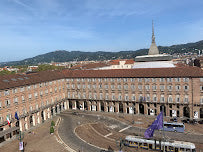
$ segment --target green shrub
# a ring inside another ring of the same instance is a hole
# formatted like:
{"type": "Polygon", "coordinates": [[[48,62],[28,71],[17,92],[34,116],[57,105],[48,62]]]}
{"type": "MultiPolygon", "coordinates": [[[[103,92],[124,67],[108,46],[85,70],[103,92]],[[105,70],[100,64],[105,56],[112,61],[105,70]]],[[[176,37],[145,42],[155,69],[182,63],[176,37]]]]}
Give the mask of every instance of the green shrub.
{"type": "Polygon", "coordinates": [[[51,126],[55,126],[55,122],[53,121],[51,121],[51,126]]]}
{"type": "Polygon", "coordinates": [[[52,125],[50,128],[50,134],[53,133],[54,133],[54,129],[52,125]]]}

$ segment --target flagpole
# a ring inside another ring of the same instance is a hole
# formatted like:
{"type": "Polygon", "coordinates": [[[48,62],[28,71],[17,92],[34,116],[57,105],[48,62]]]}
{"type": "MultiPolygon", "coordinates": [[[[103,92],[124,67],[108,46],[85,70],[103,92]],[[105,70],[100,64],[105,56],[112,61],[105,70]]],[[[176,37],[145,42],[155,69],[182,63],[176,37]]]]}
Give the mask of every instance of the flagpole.
{"type": "MultiPolygon", "coordinates": [[[[165,138],[164,125],[164,105],[162,105],[162,113],[163,117],[162,115],[163,122],[162,120],[163,125],[162,123],[163,127],[162,131],[163,135],[162,133],[163,137],[163,142],[165,142],[165,138]]],[[[165,152],[165,144],[162,145],[164,146],[163,151],[165,152]]]]}

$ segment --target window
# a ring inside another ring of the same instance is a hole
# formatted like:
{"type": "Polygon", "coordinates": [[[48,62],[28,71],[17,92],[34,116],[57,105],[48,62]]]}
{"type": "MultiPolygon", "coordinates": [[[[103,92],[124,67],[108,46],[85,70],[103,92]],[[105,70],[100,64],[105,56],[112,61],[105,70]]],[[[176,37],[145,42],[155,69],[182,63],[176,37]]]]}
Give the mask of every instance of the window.
{"type": "Polygon", "coordinates": [[[168,98],[168,102],[173,102],[173,100],[172,95],[169,95],[168,98]]]}
{"type": "Polygon", "coordinates": [[[97,95],[98,94],[94,93],[94,99],[97,99],[97,95]]]}
{"type": "Polygon", "coordinates": [[[125,97],[125,101],[128,101],[129,99],[128,95],[126,93],[125,97]]]}
{"type": "Polygon", "coordinates": [[[145,85],[145,89],[149,91],[150,90],[150,86],[149,85],[145,85]]]}
{"type": "Polygon", "coordinates": [[[29,94],[28,96],[30,101],[32,98],[32,94],[29,94]]]}
{"type": "Polygon", "coordinates": [[[156,85],[152,85],[152,89],[155,90],[157,89],[157,86],[156,85]]]}
{"type": "Polygon", "coordinates": [[[130,78],[131,83],[132,82],[135,82],[135,78],[130,78]]]}
{"type": "Polygon", "coordinates": [[[121,85],[118,85],[118,90],[121,90],[121,85]]]}
{"type": "Polygon", "coordinates": [[[110,81],[113,82],[114,82],[114,78],[111,78],[110,81]]]}
{"type": "Polygon", "coordinates": [[[135,90],[135,85],[131,85],[131,89],[134,90],[135,90]]]}
{"type": "Polygon", "coordinates": [[[160,78],[159,80],[160,82],[164,82],[165,79],[164,78],[160,78]]]}
{"type": "Polygon", "coordinates": [[[38,93],[36,91],[34,94],[35,98],[38,98],[38,93]]]}
{"type": "Polygon", "coordinates": [[[102,85],[100,83],[99,85],[99,89],[102,89],[102,85]]]}
{"type": "Polygon", "coordinates": [[[120,94],[119,93],[118,100],[122,100],[122,95],[120,94]]]}
{"type": "Polygon", "coordinates": [[[165,98],[164,95],[161,95],[160,102],[165,102],[165,98]]]}
{"type": "Polygon", "coordinates": [[[87,88],[86,87],[85,83],[84,85],[83,83],[83,89],[87,88]]]}
{"type": "Polygon", "coordinates": [[[147,94],[146,99],[147,102],[150,102],[150,96],[151,95],[147,94]]]}
{"type": "Polygon", "coordinates": [[[109,95],[107,94],[106,93],[105,99],[108,100],[109,99],[109,95]]]}
{"type": "Polygon", "coordinates": [[[108,89],[108,85],[105,85],[105,89],[108,89]]]}
{"type": "Polygon", "coordinates": [[[9,100],[5,100],[5,106],[10,106],[10,100],[8,99],[9,100]]]}
{"type": "Polygon", "coordinates": [[[160,85],[160,90],[163,91],[164,91],[165,87],[164,85],[160,85]]]}
{"type": "Polygon", "coordinates": [[[172,78],[167,78],[167,82],[172,82],[172,78]]]}
{"type": "Polygon", "coordinates": [[[121,78],[117,78],[117,82],[121,82],[121,78]]]}
{"type": "Polygon", "coordinates": [[[91,85],[89,83],[88,85],[88,89],[91,89],[91,85]]]}
{"type": "Polygon", "coordinates": [[[124,78],[123,81],[123,82],[127,82],[128,80],[128,78],[124,78]]]}
{"type": "Polygon", "coordinates": [[[7,95],[9,95],[9,90],[5,90],[4,93],[5,97],[7,95]]]}
{"type": "Polygon", "coordinates": [[[189,101],[187,94],[184,98],[184,103],[188,103],[189,101]]]}
{"type": "Polygon", "coordinates": [[[27,90],[30,90],[31,88],[31,86],[27,86],[27,90]]]}
{"type": "Polygon", "coordinates": [[[175,78],[175,82],[181,82],[181,78],[175,78]]]}
{"type": "Polygon", "coordinates": [[[201,96],[200,100],[200,104],[203,104],[203,96],[201,96]]]}
{"type": "Polygon", "coordinates": [[[189,78],[183,78],[183,82],[189,82],[189,78]]]}
{"type": "Polygon", "coordinates": [[[111,85],[111,89],[114,90],[115,89],[115,85],[111,85]]]}
{"type": "Polygon", "coordinates": [[[138,78],[138,82],[142,82],[142,78],[138,78]]]}
{"type": "Polygon", "coordinates": [[[21,96],[22,100],[23,103],[25,101],[24,96],[21,96]]]}
{"type": "Polygon", "coordinates": [[[112,100],[115,100],[115,94],[112,94],[112,100]]]}
{"type": "Polygon", "coordinates": [[[176,95],[176,102],[179,103],[180,101],[180,95],[176,95]]]}
{"type": "Polygon", "coordinates": [[[103,98],[103,96],[101,92],[100,94],[100,100],[104,99],[103,98]]]}
{"type": "Polygon", "coordinates": [[[203,86],[200,86],[200,91],[203,91],[203,86]]]}
{"type": "Polygon", "coordinates": [[[153,95],[153,101],[156,102],[157,100],[157,99],[156,95],[153,95]]]}
{"type": "Polygon", "coordinates": [[[89,97],[89,99],[92,99],[92,96],[90,92],[89,97]]]}
{"type": "Polygon", "coordinates": [[[48,95],[48,89],[46,89],[45,92],[46,95],[48,95]]]}
{"type": "Polygon", "coordinates": [[[2,102],[0,100],[0,110],[2,107],[2,102]]]}
{"type": "Polygon", "coordinates": [[[145,78],[145,82],[149,82],[150,79],[149,78],[145,78]]]}
{"type": "Polygon", "coordinates": [[[13,94],[17,93],[17,88],[15,88],[11,91],[13,91],[13,94]]]}
{"type": "Polygon", "coordinates": [[[184,87],[184,91],[188,91],[189,90],[189,86],[185,85],[184,87]]]}
{"type": "Polygon", "coordinates": [[[94,83],[93,88],[94,89],[96,89],[96,85],[94,83]]]}
{"type": "Polygon", "coordinates": [[[152,78],[152,82],[156,82],[157,79],[156,78],[152,78]]]}
{"type": "Polygon", "coordinates": [[[72,84],[72,89],[75,89],[75,84],[72,84]]]}
{"type": "Polygon", "coordinates": [[[180,85],[176,85],[176,91],[179,91],[181,89],[180,85]]]}
{"type": "Polygon", "coordinates": [[[170,91],[172,91],[172,86],[170,84],[168,87],[169,92],[170,91]]]}
{"type": "Polygon", "coordinates": [[[132,101],[135,101],[136,99],[136,97],[134,93],[132,96],[132,101]]]}
{"type": "Polygon", "coordinates": [[[142,90],[142,85],[138,85],[138,89],[141,90],[142,90]]]}
{"type": "Polygon", "coordinates": [[[128,85],[124,85],[124,89],[127,90],[128,90],[128,85]]]}

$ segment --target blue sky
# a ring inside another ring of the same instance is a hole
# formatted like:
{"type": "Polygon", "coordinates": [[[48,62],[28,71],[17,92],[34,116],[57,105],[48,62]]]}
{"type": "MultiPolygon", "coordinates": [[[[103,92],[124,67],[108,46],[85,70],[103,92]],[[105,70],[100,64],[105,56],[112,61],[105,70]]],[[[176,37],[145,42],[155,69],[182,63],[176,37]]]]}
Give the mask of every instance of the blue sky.
{"type": "Polygon", "coordinates": [[[152,19],[154,20],[156,41],[157,45],[167,46],[171,45],[198,41],[203,39],[203,0],[116,0],[0,0],[0,62],[18,60],[61,49],[70,51],[74,50],[89,51],[109,51],[132,50],[136,50],[142,48],[149,48],[151,41],[151,25],[152,19]]]}

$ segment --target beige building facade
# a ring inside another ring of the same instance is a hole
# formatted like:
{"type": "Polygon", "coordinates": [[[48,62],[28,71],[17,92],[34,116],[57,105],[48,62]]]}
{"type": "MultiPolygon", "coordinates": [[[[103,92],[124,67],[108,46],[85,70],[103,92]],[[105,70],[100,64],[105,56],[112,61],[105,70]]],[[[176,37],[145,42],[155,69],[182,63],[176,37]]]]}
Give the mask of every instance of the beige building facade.
{"type": "Polygon", "coordinates": [[[24,131],[38,125],[51,118],[62,111],[69,109],[94,111],[98,111],[131,114],[158,115],[163,110],[166,117],[174,117],[196,119],[198,120],[203,119],[203,72],[200,68],[192,67],[187,67],[183,68],[179,68],[129,69],[107,70],[69,70],[42,72],[20,75],[0,76],[0,142],[4,141],[12,137],[20,131],[24,131]],[[7,117],[11,123],[8,126],[7,117]],[[19,120],[15,117],[18,116],[19,120]]]}

